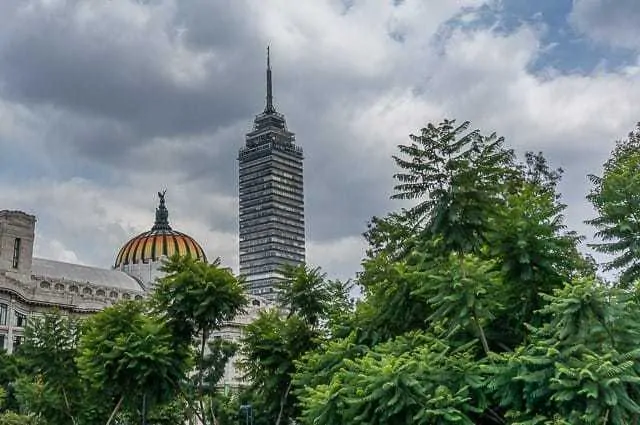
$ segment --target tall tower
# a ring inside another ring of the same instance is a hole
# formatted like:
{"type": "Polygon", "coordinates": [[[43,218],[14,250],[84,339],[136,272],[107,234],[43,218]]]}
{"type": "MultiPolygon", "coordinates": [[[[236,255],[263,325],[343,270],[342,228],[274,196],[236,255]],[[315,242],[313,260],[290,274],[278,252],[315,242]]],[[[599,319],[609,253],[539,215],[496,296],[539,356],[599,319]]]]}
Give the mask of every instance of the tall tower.
{"type": "Polygon", "coordinates": [[[284,115],[277,112],[273,102],[272,75],[269,50],[267,47],[267,64],[266,77],[267,87],[266,104],[264,111],[255,117],[252,131],[246,135],[246,145],[239,150],[239,256],[240,274],[244,276],[248,292],[273,300],[276,296],[274,285],[281,277],[279,270],[285,264],[299,265],[305,262],[305,235],[303,181],[303,149],[296,145],[294,133],[288,130],[284,115]]]}

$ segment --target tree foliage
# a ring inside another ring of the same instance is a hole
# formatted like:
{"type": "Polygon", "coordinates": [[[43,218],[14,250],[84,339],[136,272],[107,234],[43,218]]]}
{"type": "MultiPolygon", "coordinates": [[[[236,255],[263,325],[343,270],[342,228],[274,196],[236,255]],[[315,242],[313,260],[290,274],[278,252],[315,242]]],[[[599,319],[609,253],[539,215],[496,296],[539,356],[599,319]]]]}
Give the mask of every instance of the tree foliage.
{"type": "Polygon", "coordinates": [[[81,333],[81,328],[78,322],[67,316],[54,312],[30,321],[25,333],[25,342],[19,347],[18,356],[24,376],[15,380],[13,387],[20,406],[27,411],[36,412],[49,424],[79,424],[86,408],[82,398],[92,397],[84,389],[79,375],[76,360],[78,353],[78,344],[81,333]]]}
{"type": "Polygon", "coordinates": [[[401,171],[393,175],[399,182],[395,187],[394,199],[418,199],[418,204],[409,210],[410,216],[426,218],[425,232],[431,237],[441,237],[442,250],[457,252],[474,252],[485,242],[487,233],[487,215],[505,202],[501,189],[511,177],[514,161],[514,152],[503,147],[504,139],[493,133],[487,136],[481,134],[479,130],[467,131],[470,125],[468,121],[456,127],[455,120],[446,120],[437,126],[430,124],[421,130],[420,135],[410,135],[411,144],[398,146],[401,155],[392,156],[401,171]]]}
{"type": "Polygon", "coordinates": [[[640,350],[636,344],[640,337],[639,306],[628,293],[606,287],[592,280],[580,279],[544,297],[548,302],[540,312],[548,321],[541,327],[532,329],[531,342],[510,353],[505,353],[496,358],[496,364],[490,368],[491,376],[486,386],[496,394],[501,405],[508,408],[506,416],[518,424],[552,424],[556,418],[562,418],[566,423],[577,424],[599,423],[614,424],[635,423],[640,416],[639,394],[640,388],[640,350]]]}
{"type": "Polygon", "coordinates": [[[219,259],[210,264],[185,256],[174,255],[163,265],[162,270],[166,274],[158,282],[151,301],[155,311],[169,326],[173,338],[172,343],[176,349],[187,350],[194,341],[198,341],[195,356],[196,374],[186,381],[184,391],[189,402],[201,422],[215,423],[216,417],[210,418],[213,400],[217,392],[216,387],[224,371],[224,367],[236,350],[233,345],[210,341],[211,334],[241,313],[247,301],[239,281],[229,270],[221,267],[219,259]]]}
{"type": "Polygon", "coordinates": [[[118,424],[139,424],[145,401],[147,425],[181,424],[195,413],[200,423],[221,425],[242,423],[251,408],[255,425],[389,425],[393,424],[568,425],[623,425],[640,423],[640,293],[635,211],[640,199],[640,127],[616,147],[589,197],[599,215],[592,222],[603,241],[596,249],[617,256],[605,268],[620,270],[620,280],[609,286],[598,279],[595,261],[579,252],[581,237],[564,226],[565,206],[557,189],[563,170],[553,168],[541,153],[526,153],[521,162],[501,137],[446,120],[438,125],[429,124],[398,149],[395,198],[415,203],[371,220],[364,235],[369,245],[355,281],[364,295],[356,304],[349,299],[350,282],[330,281],[321,269],[308,266],[286,267],[278,289],[278,303],[247,326],[239,345],[207,338],[242,310],[246,302],[239,280],[222,267],[176,256],[168,261],[150,304],[123,302],[92,317],[79,328],[74,321],[54,315],[32,323],[16,360],[0,354],[0,393],[6,401],[0,423],[42,425],[104,423],[119,406],[118,424]],[[226,364],[237,351],[249,385],[238,393],[220,394],[216,388],[226,364]],[[87,402],[64,402],[66,392],[80,393],[87,402]]]}
{"type": "Polygon", "coordinates": [[[188,371],[188,358],[185,352],[177,351],[172,342],[172,335],[168,326],[159,318],[145,311],[146,306],[138,302],[122,302],[100,312],[88,319],[87,329],[80,339],[78,363],[80,374],[93,389],[100,392],[105,403],[113,407],[112,416],[123,405],[133,409],[140,405],[153,406],[171,400],[176,394],[178,384],[188,371]]]}
{"type": "Polygon", "coordinates": [[[301,405],[301,424],[347,423],[358,424],[422,423],[427,424],[523,424],[582,423],[625,424],[637,420],[635,404],[640,394],[636,381],[634,340],[637,303],[631,295],[613,291],[595,279],[595,264],[577,250],[582,238],[564,227],[564,206],[556,189],[563,170],[553,169],[542,154],[527,153],[521,163],[498,135],[483,136],[479,130],[469,130],[469,122],[456,127],[454,120],[427,126],[393,157],[400,170],[394,198],[414,200],[415,206],[372,220],[365,236],[370,245],[358,279],[365,296],[346,323],[349,333],[322,343],[300,359],[294,381],[301,405]],[[594,397],[592,386],[603,386],[594,397]]]}
{"type": "Polygon", "coordinates": [[[640,277],[640,124],[630,133],[628,139],[618,142],[609,159],[604,165],[603,176],[589,175],[594,187],[587,197],[594,207],[598,216],[587,222],[597,229],[596,236],[603,242],[590,244],[599,252],[613,256],[613,259],[605,264],[605,270],[619,270],[621,274],[619,283],[624,286],[628,286],[637,282],[640,277]]]}
{"type": "Polygon", "coordinates": [[[293,377],[297,370],[296,362],[305,354],[317,348],[321,340],[331,335],[332,321],[341,316],[338,311],[348,308],[347,293],[347,285],[334,281],[329,281],[319,268],[312,268],[304,264],[296,267],[285,267],[282,271],[284,277],[278,286],[278,307],[261,313],[259,317],[246,328],[242,343],[243,367],[250,382],[256,403],[260,410],[260,415],[266,423],[284,424],[289,423],[300,414],[297,395],[293,390],[293,377]]]}

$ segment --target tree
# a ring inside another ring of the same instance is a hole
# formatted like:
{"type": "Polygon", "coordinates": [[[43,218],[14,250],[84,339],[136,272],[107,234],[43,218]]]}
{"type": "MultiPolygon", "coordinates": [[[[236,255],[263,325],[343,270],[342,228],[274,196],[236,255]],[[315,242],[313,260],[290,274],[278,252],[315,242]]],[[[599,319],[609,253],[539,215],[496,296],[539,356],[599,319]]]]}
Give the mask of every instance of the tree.
{"type": "Polygon", "coordinates": [[[299,316],[310,328],[327,330],[327,325],[331,326],[331,320],[341,316],[345,311],[349,311],[352,307],[349,297],[350,284],[335,280],[329,280],[319,267],[311,268],[305,264],[296,266],[288,265],[282,268],[283,279],[277,283],[276,287],[278,292],[278,305],[287,311],[287,317],[299,316]]]}
{"type": "Polygon", "coordinates": [[[207,417],[206,411],[212,411],[205,406],[205,398],[213,396],[217,382],[231,353],[216,345],[209,346],[209,341],[213,331],[220,329],[224,323],[232,320],[240,313],[247,302],[238,279],[228,270],[221,267],[219,259],[210,264],[185,256],[175,256],[170,258],[163,266],[161,270],[166,273],[158,282],[151,301],[155,311],[168,323],[173,339],[174,346],[186,349],[192,345],[193,341],[197,341],[196,364],[197,372],[186,393],[194,396],[197,401],[196,412],[203,424],[207,417]]]}
{"type": "Polygon", "coordinates": [[[25,341],[19,348],[17,354],[21,367],[22,377],[13,382],[22,410],[38,414],[50,425],[80,424],[82,412],[85,407],[84,401],[88,395],[84,393],[76,363],[81,327],[77,321],[59,312],[51,312],[41,317],[36,317],[29,321],[25,333],[25,341]]]}
{"type": "Polygon", "coordinates": [[[159,317],[148,313],[145,303],[134,301],[126,301],[105,309],[87,319],[86,327],[79,344],[80,354],[77,360],[80,373],[91,389],[102,396],[102,405],[109,407],[107,425],[111,424],[117,412],[122,408],[135,412],[142,406],[141,416],[146,415],[146,409],[173,399],[176,395],[179,383],[183,380],[190,369],[189,351],[177,348],[173,342],[173,336],[165,321],[159,317]]]}
{"type": "Polygon", "coordinates": [[[477,130],[468,132],[469,122],[457,127],[449,119],[436,126],[429,124],[393,157],[400,169],[394,199],[415,199],[415,207],[372,220],[365,235],[370,246],[358,279],[365,296],[343,327],[352,331],[322,343],[299,360],[294,382],[302,410],[301,423],[339,423],[370,424],[376,423],[509,424],[500,396],[483,385],[493,369],[499,352],[509,353],[530,342],[531,326],[541,326],[549,320],[535,312],[550,303],[547,297],[570,281],[593,278],[594,268],[578,251],[579,236],[565,229],[562,214],[565,208],[556,189],[562,171],[552,169],[542,154],[526,153],[522,164],[495,134],[484,136],[477,130]],[[411,339],[416,345],[408,348],[406,342],[412,334],[424,337],[411,339]],[[459,372],[472,377],[470,382],[459,381],[459,372]],[[435,347],[446,348],[446,354],[435,347]]]}
{"type": "Polygon", "coordinates": [[[487,389],[496,394],[501,405],[507,409],[506,416],[514,423],[530,425],[539,424],[627,424],[636,423],[640,417],[640,351],[636,346],[640,333],[640,307],[629,293],[607,287],[592,279],[580,279],[544,297],[549,303],[539,311],[547,320],[541,327],[532,328],[530,343],[496,357],[496,364],[488,369],[493,376],[487,381],[487,389]]]}
{"type": "Polygon", "coordinates": [[[479,363],[473,362],[473,349],[468,345],[455,350],[442,340],[424,333],[411,333],[379,345],[355,360],[345,359],[331,377],[329,383],[311,387],[299,387],[303,406],[302,423],[321,425],[343,424],[364,425],[405,424],[427,425],[434,424],[461,424],[474,425],[472,415],[484,410],[484,401],[480,391],[482,376],[479,363]]]}
{"type": "Polygon", "coordinates": [[[598,216],[586,222],[596,227],[596,237],[602,239],[601,243],[589,244],[597,251],[615,257],[604,265],[604,270],[621,270],[619,283],[623,286],[628,286],[636,282],[640,277],[640,122],[635,130],[630,133],[628,139],[618,142],[609,159],[604,165],[603,176],[590,175],[589,177],[594,186],[587,198],[593,204],[598,216]]]}
{"type": "Polygon", "coordinates": [[[7,407],[6,403],[7,401],[7,392],[2,388],[0,388],[0,406],[3,411],[0,415],[0,425],[43,425],[43,424],[39,417],[31,413],[25,415],[16,413],[10,410],[5,410],[7,407]]]}
{"type": "Polygon", "coordinates": [[[306,353],[316,348],[321,340],[331,335],[331,319],[340,316],[335,312],[348,306],[346,285],[339,282],[328,281],[319,268],[311,268],[305,264],[295,267],[285,267],[282,272],[283,279],[278,286],[278,308],[260,313],[259,317],[245,329],[241,351],[243,358],[242,365],[259,405],[262,419],[267,423],[284,424],[289,423],[299,415],[298,399],[293,390],[293,376],[297,370],[296,363],[306,353]],[[279,310],[287,310],[284,316],[279,310]]]}
{"type": "Polygon", "coordinates": [[[261,415],[267,423],[282,424],[287,424],[298,415],[297,404],[297,399],[292,390],[293,381],[292,377],[296,370],[295,362],[304,354],[317,346],[316,340],[319,336],[318,332],[312,329],[298,316],[283,318],[276,309],[266,312],[262,312],[258,318],[246,328],[242,343],[242,359],[241,364],[251,385],[252,390],[259,399],[261,415]]]}
{"type": "Polygon", "coordinates": [[[398,145],[402,157],[394,155],[393,159],[402,171],[393,176],[398,182],[392,199],[419,199],[419,203],[408,211],[411,216],[425,219],[425,230],[430,238],[441,237],[442,250],[446,252],[473,253],[486,241],[488,218],[494,210],[504,203],[503,189],[514,173],[514,152],[503,147],[504,140],[494,133],[485,137],[477,130],[466,132],[471,122],[467,122],[455,128],[455,120],[446,120],[437,126],[430,124],[422,129],[419,136],[411,135],[411,145],[398,145]]]}
{"type": "Polygon", "coordinates": [[[0,394],[2,394],[0,408],[2,410],[11,410],[15,411],[19,409],[18,403],[15,397],[15,389],[13,385],[20,375],[20,364],[18,356],[8,354],[5,350],[0,350],[0,394]]]}
{"type": "Polygon", "coordinates": [[[525,323],[537,324],[540,318],[533,313],[543,306],[541,294],[552,294],[554,290],[560,288],[568,281],[581,276],[594,276],[595,269],[578,250],[578,244],[583,240],[577,233],[566,230],[563,213],[566,207],[561,201],[556,187],[561,175],[561,170],[551,170],[542,154],[526,153],[526,163],[520,165],[520,176],[510,182],[503,206],[496,211],[487,240],[487,256],[496,262],[504,280],[502,297],[504,307],[496,323],[495,334],[501,341],[503,349],[510,350],[517,346],[526,336],[525,323]]]}

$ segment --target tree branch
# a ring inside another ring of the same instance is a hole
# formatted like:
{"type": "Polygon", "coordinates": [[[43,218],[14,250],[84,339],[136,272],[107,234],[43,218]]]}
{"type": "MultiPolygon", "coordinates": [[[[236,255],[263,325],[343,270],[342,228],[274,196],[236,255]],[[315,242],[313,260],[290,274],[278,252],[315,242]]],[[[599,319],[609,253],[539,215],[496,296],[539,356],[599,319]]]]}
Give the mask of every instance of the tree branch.
{"type": "Polygon", "coordinates": [[[110,425],[115,416],[118,411],[119,410],[124,398],[124,395],[122,395],[118,401],[111,414],[107,422],[106,421],[106,425],[110,425]]]}
{"type": "Polygon", "coordinates": [[[203,328],[202,334],[200,351],[199,356],[199,365],[198,388],[198,401],[203,422],[203,425],[205,425],[205,411],[203,399],[203,390],[204,368],[204,353],[208,336],[208,332],[203,328]]]}
{"type": "Polygon", "coordinates": [[[281,399],[280,406],[280,408],[276,423],[275,425],[280,425],[280,423],[282,419],[284,408],[285,403],[291,389],[293,380],[290,380],[290,381],[286,390],[281,399]]]}

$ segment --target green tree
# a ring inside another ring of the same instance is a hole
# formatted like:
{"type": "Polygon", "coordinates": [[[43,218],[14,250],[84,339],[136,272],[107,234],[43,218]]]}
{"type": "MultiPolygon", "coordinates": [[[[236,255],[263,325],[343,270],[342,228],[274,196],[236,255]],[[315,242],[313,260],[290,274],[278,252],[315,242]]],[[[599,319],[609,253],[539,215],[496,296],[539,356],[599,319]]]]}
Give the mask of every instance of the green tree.
{"type": "Polygon", "coordinates": [[[367,225],[367,230],[363,235],[369,245],[366,253],[369,258],[373,258],[383,254],[392,260],[398,261],[404,258],[416,247],[418,232],[422,225],[422,219],[411,214],[406,210],[402,209],[399,213],[393,212],[382,218],[374,216],[367,225]]]}
{"type": "Polygon", "coordinates": [[[595,269],[578,250],[578,244],[583,240],[575,232],[567,231],[563,214],[566,206],[559,201],[560,197],[556,189],[561,174],[560,170],[550,170],[542,154],[526,153],[526,163],[520,166],[521,175],[510,183],[502,208],[497,209],[488,237],[486,256],[497,264],[505,283],[500,294],[504,307],[496,322],[497,326],[493,331],[498,338],[503,349],[511,350],[526,337],[525,323],[538,323],[539,317],[533,314],[544,305],[540,294],[552,294],[554,290],[562,287],[564,283],[580,276],[594,275],[595,269]]]}
{"type": "Polygon", "coordinates": [[[392,199],[418,199],[418,204],[408,211],[411,216],[425,219],[424,231],[430,239],[439,238],[443,252],[476,253],[486,241],[491,214],[504,203],[503,189],[515,172],[515,160],[513,151],[503,148],[504,139],[494,134],[483,136],[479,130],[467,131],[470,125],[468,121],[456,127],[455,120],[446,120],[437,126],[430,124],[421,130],[420,135],[411,135],[411,145],[398,145],[401,154],[392,157],[401,171],[393,176],[398,182],[392,199]]]}
{"type": "Polygon", "coordinates": [[[541,327],[532,328],[531,342],[511,352],[495,356],[496,363],[486,368],[493,375],[487,382],[487,389],[496,394],[501,405],[507,409],[506,416],[514,423],[525,425],[580,424],[618,425],[636,423],[640,417],[640,354],[637,344],[640,333],[640,307],[629,293],[607,287],[591,279],[580,279],[544,297],[549,303],[539,311],[547,320],[541,327]],[[556,422],[559,417],[564,422],[556,422]]]}
{"type": "Polygon", "coordinates": [[[0,406],[0,411],[11,410],[15,411],[19,409],[18,403],[15,397],[15,393],[13,384],[18,378],[20,374],[20,364],[18,356],[8,354],[5,350],[0,350],[0,391],[2,394],[0,406]]]}
{"type": "Polygon", "coordinates": [[[282,317],[276,309],[261,313],[258,318],[246,328],[242,343],[242,351],[243,359],[241,363],[251,384],[252,390],[260,400],[261,409],[260,413],[268,423],[282,424],[288,423],[298,415],[297,400],[292,390],[292,377],[296,370],[295,362],[304,354],[317,346],[316,340],[319,336],[318,331],[311,329],[299,316],[282,317]]]}
{"type": "Polygon", "coordinates": [[[229,270],[221,267],[219,258],[210,264],[196,260],[188,256],[173,256],[161,268],[166,274],[158,282],[151,301],[155,311],[168,323],[172,333],[175,346],[185,349],[197,340],[196,361],[196,373],[185,392],[189,395],[188,400],[195,398],[197,402],[194,410],[201,421],[205,421],[211,409],[206,406],[205,400],[210,400],[216,391],[215,386],[222,375],[226,362],[232,354],[227,346],[210,345],[210,338],[213,332],[220,329],[225,323],[232,320],[240,313],[247,302],[240,282],[229,270]]]}
{"type": "Polygon", "coordinates": [[[31,414],[29,415],[24,415],[9,411],[0,414],[0,425],[45,425],[39,418],[31,414]]]}
{"type": "Polygon", "coordinates": [[[44,425],[40,418],[32,413],[26,414],[18,414],[11,410],[7,410],[7,393],[4,388],[0,388],[0,407],[3,411],[0,415],[0,425],[44,425]]]}
{"type": "Polygon", "coordinates": [[[77,360],[80,373],[91,389],[102,396],[102,405],[108,408],[109,415],[106,424],[110,424],[118,411],[123,407],[130,411],[137,411],[142,406],[149,408],[170,401],[176,396],[178,385],[185,377],[190,368],[188,351],[176,349],[170,329],[162,319],[149,313],[144,303],[133,301],[119,303],[96,314],[87,319],[85,331],[82,336],[79,343],[80,354],[77,360]]]}
{"type": "Polygon", "coordinates": [[[594,175],[589,176],[594,186],[587,198],[593,205],[597,213],[597,217],[586,222],[596,227],[597,231],[595,237],[602,239],[601,243],[589,244],[597,251],[615,257],[604,265],[605,270],[621,270],[619,285],[628,286],[638,281],[640,275],[640,123],[635,130],[630,133],[628,139],[618,142],[609,159],[604,165],[604,171],[601,177],[594,175]]]}
{"type": "Polygon", "coordinates": [[[39,414],[49,425],[78,424],[86,398],[80,378],[76,364],[81,326],[77,321],[59,312],[52,312],[40,317],[35,317],[29,321],[25,333],[25,341],[19,348],[16,355],[20,363],[23,377],[15,381],[14,385],[21,408],[25,411],[39,414]]]}
{"type": "Polygon", "coordinates": [[[544,297],[569,281],[594,275],[594,268],[578,251],[579,236],[565,229],[562,214],[565,208],[556,189],[562,170],[552,170],[542,154],[526,153],[524,163],[518,163],[513,154],[496,135],[482,136],[478,130],[468,132],[469,122],[457,127],[452,120],[436,126],[429,125],[393,158],[402,171],[394,176],[399,181],[393,198],[416,200],[414,207],[371,222],[365,236],[370,245],[358,280],[365,296],[343,328],[352,330],[306,354],[299,363],[295,383],[306,421],[322,416],[321,423],[431,423],[507,424],[495,394],[477,389],[484,373],[476,372],[474,384],[466,387],[463,399],[441,395],[421,373],[429,368],[432,360],[420,361],[419,350],[428,350],[428,343],[416,347],[412,357],[400,361],[400,353],[378,350],[418,331],[452,350],[468,350],[458,363],[448,363],[441,374],[452,373],[446,381],[453,383],[456,370],[480,370],[495,360],[495,352],[510,352],[526,341],[527,324],[541,325],[546,320],[534,312],[549,303],[544,297]],[[415,416],[412,405],[381,397],[388,391],[392,394],[396,387],[374,378],[380,375],[393,382],[395,372],[404,377],[404,369],[413,371],[412,392],[403,390],[409,399],[441,400],[437,410],[442,416],[415,416]],[[355,405],[364,409],[351,416],[344,416],[355,405]],[[460,410],[460,405],[471,406],[472,410],[460,410]]]}
{"type": "Polygon", "coordinates": [[[287,267],[283,269],[283,279],[278,288],[279,308],[264,312],[246,328],[241,350],[243,357],[242,366],[251,383],[251,389],[254,393],[256,406],[260,408],[260,415],[266,423],[284,424],[289,423],[299,415],[297,395],[293,392],[293,376],[296,371],[296,363],[306,353],[317,347],[321,340],[330,336],[331,319],[338,317],[337,311],[349,305],[347,301],[347,286],[339,282],[329,281],[319,268],[311,268],[305,264],[297,267],[287,267]],[[285,310],[286,314],[281,314],[280,310],[285,310]]]}
{"type": "MultiPolygon", "coordinates": [[[[503,308],[497,295],[502,291],[502,280],[493,263],[479,259],[471,255],[464,256],[461,261],[457,255],[452,254],[447,261],[442,262],[439,268],[434,268],[427,278],[432,284],[423,286],[416,291],[432,306],[433,312],[427,320],[431,323],[431,328],[444,331],[443,335],[447,341],[454,341],[454,336],[460,331],[467,333],[480,341],[484,351],[488,355],[491,351],[485,330],[494,321],[496,311],[503,308]]],[[[466,338],[460,341],[464,344],[470,341],[466,338]]]]}
{"type": "Polygon", "coordinates": [[[299,316],[310,328],[321,328],[325,330],[339,323],[344,313],[352,310],[353,306],[349,298],[349,294],[351,287],[349,282],[343,282],[336,280],[329,280],[319,267],[311,268],[305,264],[296,266],[288,265],[281,270],[284,279],[278,282],[276,287],[278,292],[278,305],[287,311],[287,317],[299,316]]]}
{"type": "Polygon", "coordinates": [[[484,402],[480,388],[483,382],[479,363],[472,361],[474,357],[473,348],[467,345],[456,350],[447,345],[444,341],[423,333],[411,333],[376,346],[364,355],[353,360],[346,359],[331,377],[330,382],[313,387],[300,388],[301,398],[304,407],[301,419],[303,424],[329,425],[334,424],[370,425],[397,424],[474,424],[473,415],[484,410],[484,402]]]}

